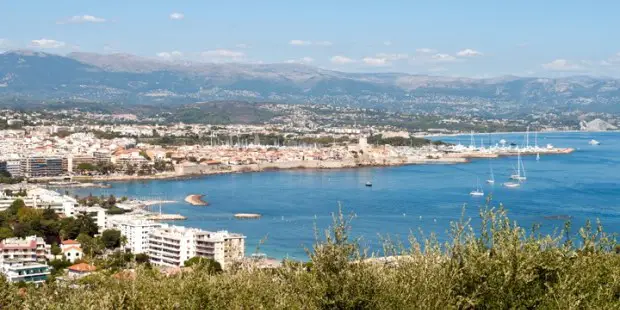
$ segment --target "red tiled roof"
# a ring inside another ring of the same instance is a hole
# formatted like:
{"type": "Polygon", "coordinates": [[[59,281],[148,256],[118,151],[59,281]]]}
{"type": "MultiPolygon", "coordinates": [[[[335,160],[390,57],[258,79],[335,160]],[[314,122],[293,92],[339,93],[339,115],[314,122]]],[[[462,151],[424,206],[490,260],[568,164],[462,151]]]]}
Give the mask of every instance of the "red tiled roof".
{"type": "Polygon", "coordinates": [[[77,241],[70,239],[62,241],[62,244],[65,245],[77,245],[81,244],[77,241]]]}
{"type": "Polygon", "coordinates": [[[96,271],[97,268],[95,266],[84,263],[78,263],[80,264],[76,264],[69,267],[67,268],[71,271],[78,272],[91,272],[96,271]]]}
{"type": "Polygon", "coordinates": [[[63,248],[63,250],[61,251],[66,252],[72,249],[79,250],[77,251],[83,252],[83,251],[80,247],[76,246],[72,246],[68,247],[63,248]]]}
{"type": "Polygon", "coordinates": [[[36,241],[32,240],[30,240],[27,245],[25,244],[8,244],[0,243],[0,249],[36,249],[37,244],[36,241]]]}

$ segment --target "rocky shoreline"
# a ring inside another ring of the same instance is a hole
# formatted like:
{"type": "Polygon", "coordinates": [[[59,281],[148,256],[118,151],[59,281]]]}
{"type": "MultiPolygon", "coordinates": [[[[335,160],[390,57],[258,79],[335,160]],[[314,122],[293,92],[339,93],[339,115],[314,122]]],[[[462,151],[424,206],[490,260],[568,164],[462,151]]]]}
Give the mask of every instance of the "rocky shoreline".
{"type": "MultiPolygon", "coordinates": [[[[313,160],[266,163],[229,166],[227,169],[216,169],[189,171],[164,173],[156,175],[136,176],[121,175],[109,176],[76,176],[73,180],[87,182],[106,182],[111,181],[124,182],[154,180],[177,179],[189,179],[212,175],[236,173],[247,173],[280,170],[296,170],[307,169],[312,170],[351,169],[373,167],[384,167],[433,164],[456,164],[467,163],[470,159],[481,158],[494,158],[506,156],[516,156],[517,152],[487,153],[474,152],[470,153],[467,152],[463,153],[448,153],[439,158],[401,157],[386,158],[380,162],[372,161],[363,162],[352,160],[329,161],[313,160]]],[[[569,154],[575,150],[571,148],[565,149],[557,149],[549,150],[539,154],[550,155],[569,154]]],[[[524,152],[520,154],[524,156],[531,155],[536,155],[536,152],[524,152]]]]}
{"type": "Polygon", "coordinates": [[[197,206],[206,206],[210,205],[205,201],[201,198],[205,196],[203,195],[191,194],[193,195],[188,195],[185,199],[186,202],[192,205],[197,206]]]}

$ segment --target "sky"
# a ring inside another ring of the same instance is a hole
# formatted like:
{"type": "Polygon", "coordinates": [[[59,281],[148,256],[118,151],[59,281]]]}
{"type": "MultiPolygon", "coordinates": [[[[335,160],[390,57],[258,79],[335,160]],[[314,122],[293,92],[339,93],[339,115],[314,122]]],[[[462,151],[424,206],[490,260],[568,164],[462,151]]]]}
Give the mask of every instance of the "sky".
{"type": "Polygon", "coordinates": [[[0,0],[0,50],[29,49],[62,54],[73,52],[125,53],[169,61],[182,61],[264,63],[301,63],[334,70],[356,72],[398,72],[483,78],[507,75],[538,76],[590,75],[620,77],[620,17],[620,1],[596,1],[595,5],[587,1],[524,0],[516,1],[413,1],[318,0],[308,1],[282,0],[245,1],[143,0],[106,1],[70,0],[42,1],[0,0]]]}

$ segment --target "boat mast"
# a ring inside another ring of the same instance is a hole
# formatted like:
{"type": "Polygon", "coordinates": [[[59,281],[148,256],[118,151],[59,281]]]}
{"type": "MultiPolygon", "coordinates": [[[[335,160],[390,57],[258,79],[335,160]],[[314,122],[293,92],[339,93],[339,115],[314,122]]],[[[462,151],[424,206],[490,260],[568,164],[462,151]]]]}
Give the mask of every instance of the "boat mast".
{"type": "Polygon", "coordinates": [[[527,126],[526,129],[526,148],[529,148],[529,126],[527,126]]]}

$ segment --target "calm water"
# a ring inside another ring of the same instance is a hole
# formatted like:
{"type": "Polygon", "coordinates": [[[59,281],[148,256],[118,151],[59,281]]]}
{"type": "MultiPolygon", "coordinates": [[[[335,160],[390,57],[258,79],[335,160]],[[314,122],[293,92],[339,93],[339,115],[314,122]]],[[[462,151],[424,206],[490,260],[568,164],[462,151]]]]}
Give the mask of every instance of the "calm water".
{"type": "MultiPolygon", "coordinates": [[[[275,257],[307,258],[303,249],[313,244],[315,227],[321,232],[331,224],[331,215],[341,204],[346,212],[357,215],[352,224],[354,233],[362,237],[365,244],[375,250],[379,249],[379,235],[404,238],[412,231],[436,232],[442,240],[445,236],[451,221],[458,220],[465,205],[466,217],[477,218],[479,206],[484,203],[484,198],[471,198],[468,193],[475,187],[478,177],[486,194],[492,194],[495,203],[504,203],[512,219],[527,228],[538,222],[547,233],[563,226],[563,220],[553,220],[548,217],[570,216],[575,226],[582,225],[586,219],[601,219],[607,231],[620,232],[620,133],[550,133],[539,135],[539,145],[550,143],[558,147],[573,147],[578,150],[571,155],[542,156],[538,162],[532,157],[523,157],[528,179],[519,189],[508,189],[501,186],[507,179],[516,163],[516,158],[503,158],[492,160],[497,185],[483,184],[489,173],[489,160],[483,159],[460,165],[423,165],[396,167],[313,171],[301,170],[211,176],[194,179],[115,183],[111,189],[85,189],[76,191],[82,196],[88,193],[146,198],[161,198],[180,201],[174,204],[163,205],[163,212],[184,214],[190,219],[178,224],[213,230],[225,229],[247,235],[246,252],[253,253],[262,238],[260,251],[275,257]],[[188,205],[182,201],[188,194],[205,194],[210,206],[205,208],[188,205]],[[234,220],[231,215],[241,212],[259,213],[264,216],[259,220],[234,220]],[[588,146],[588,141],[594,138],[602,143],[598,146],[588,146]],[[373,187],[363,186],[368,180],[372,180],[373,187]]],[[[491,139],[522,143],[524,135],[494,135],[491,139]]],[[[469,144],[469,136],[442,138],[447,141],[469,144]]],[[[484,136],[486,144],[489,136],[484,136]]]]}

